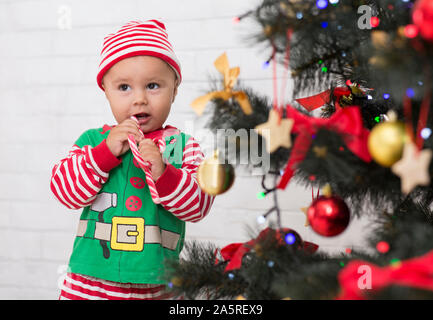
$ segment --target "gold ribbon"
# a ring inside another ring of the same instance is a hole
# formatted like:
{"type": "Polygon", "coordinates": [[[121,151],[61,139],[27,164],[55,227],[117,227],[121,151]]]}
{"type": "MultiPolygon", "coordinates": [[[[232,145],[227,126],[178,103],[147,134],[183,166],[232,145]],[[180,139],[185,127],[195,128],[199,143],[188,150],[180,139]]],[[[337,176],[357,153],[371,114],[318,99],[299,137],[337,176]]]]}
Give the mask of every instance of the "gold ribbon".
{"type": "Polygon", "coordinates": [[[226,53],[224,53],[215,60],[214,65],[219,72],[223,74],[224,78],[224,91],[213,91],[194,100],[191,104],[192,107],[198,115],[202,114],[204,110],[206,105],[210,100],[218,98],[225,100],[232,98],[236,99],[240,106],[243,112],[248,115],[252,113],[252,109],[250,104],[246,93],[242,91],[233,91],[233,88],[237,80],[237,78],[240,72],[240,67],[229,68],[229,64],[228,59],[226,53]]]}

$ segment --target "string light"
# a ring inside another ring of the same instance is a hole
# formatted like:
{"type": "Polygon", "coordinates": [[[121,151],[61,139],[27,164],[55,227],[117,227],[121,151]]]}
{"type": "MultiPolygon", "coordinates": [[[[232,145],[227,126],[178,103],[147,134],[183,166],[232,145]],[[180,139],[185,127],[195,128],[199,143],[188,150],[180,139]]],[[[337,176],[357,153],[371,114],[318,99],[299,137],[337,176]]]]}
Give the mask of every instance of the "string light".
{"type": "Polygon", "coordinates": [[[323,28],[327,28],[328,26],[328,22],[326,21],[325,21],[321,22],[322,29],[323,28]]]}
{"type": "Polygon", "coordinates": [[[293,235],[295,234],[289,233],[285,235],[285,242],[290,245],[294,244],[296,240],[296,237],[293,235]]]}
{"type": "Polygon", "coordinates": [[[261,215],[257,217],[257,220],[258,224],[264,224],[266,222],[266,218],[262,215],[261,215]]]}
{"type": "Polygon", "coordinates": [[[390,98],[390,94],[386,93],[384,95],[383,93],[383,98],[386,100],[390,98]]]}
{"type": "Polygon", "coordinates": [[[248,16],[254,12],[251,10],[247,12],[246,13],[239,16],[236,16],[232,18],[232,23],[234,24],[238,24],[241,20],[242,19],[248,16]]]}
{"type": "Polygon", "coordinates": [[[258,199],[262,199],[266,197],[266,193],[264,192],[259,192],[258,194],[257,192],[257,197],[258,199]]]}
{"type": "Polygon", "coordinates": [[[408,88],[406,91],[406,95],[410,98],[412,98],[414,95],[414,90],[412,88],[408,88]]]}
{"type": "Polygon", "coordinates": [[[385,241],[381,241],[377,243],[376,247],[377,251],[381,252],[379,253],[384,253],[388,252],[390,248],[389,244],[385,241]]]}
{"type": "Polygon", "coordinates": [[[296,18],[299,20],[303,18],[303,16],[302,12],[297,12],[296,14],[296,18]]]}
{"type": "Polygon", "coordinates": [[[328,1],[326,0],[317,0],[316,3],[317,8],[321,9],[325,9],[328,5],[328,1]]]}
{"type": "Polygon", "coordinates": [[[425,140],[429,138],[432,132],[433,131],[429,128],[423,128],[420,133],[421,137],[425,140]]]}
{"type": "Polygon", "coordinates": [[[402,261],[396,258],[393,259],[391,259],[390,264],[393,268],[395,268],[400,267],[402,263],[400,262],[402,261]]]}
{"type": "Polygon", "coordinates": [[[370,25],[374,28],[378,26],[379,26],[380,21],[378,17],[371,17],[370,21],[370,25]]]}
{"type": "Polygon", "coordinates": [[[415,38],[418,34],[418,28],[417,26],[413,24],[409,24],[404,27],[404,33],[407,38],[415,38]]]}

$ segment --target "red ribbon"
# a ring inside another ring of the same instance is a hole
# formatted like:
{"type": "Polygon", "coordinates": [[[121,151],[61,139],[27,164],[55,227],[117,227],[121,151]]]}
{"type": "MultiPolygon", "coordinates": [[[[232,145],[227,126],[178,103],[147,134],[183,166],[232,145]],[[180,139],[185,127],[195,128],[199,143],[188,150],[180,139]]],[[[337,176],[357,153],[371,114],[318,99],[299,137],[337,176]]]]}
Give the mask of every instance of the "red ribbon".
{"type": "Polygon", "coordinates": [[[329,89],[325,91],[315,95],[308,97],[295,99],[298,103],[302,105],[306,110],[310,112],[324,105],[330,101],[330,94],[331,90],[329,89]]]}
{"type": "MultiPolygon", "coordinates": [[[[226,246],[220,250],[221,255],[225,261],[229,261],[225,269],[226,272],[235,269],[239,269],[242,264],[242,260],[243,256],[251,250],[255,245],[261,241],[266,237],[269,236],[269,232],[275,232],[277,241],[279,245],[284,245],[284,234],[293,231],[287,228],[283,228],[278,230],[274,230],[270,228],[267,228],[260,232],[257,238],[244,243],[233,243],[226,246]]],[[[307,241],[303,241],[302,245],[302,249],[307,252],[311,254],[318,250],[318,245],[307,241]]],[[[217,263],[218,259],[214,262],[217,263]]]]}
{"type": "Polygon", "coordinates": [[[310,117],[298,111],[289,105],[286,105],[286,117],[294,120],[294,124],[291,132],[298,135],[293,145],[290,157],[286,166],[284,173],[279,182],[277,188],[284,189],[294,174],[296,169],[296,165],[303,161],[311,144],[313,135],[321,128],[332,130],[342,134],[344,141],[349,149],[356,155],[364,161],[371,162],[371,157],[368,151],[367,143],[369,132],[363,125],[362,118],[358,107],[355,106],[342,108],[337,111],[329,118],[318,118],[310,117]]]}
{"type": "MultiPolygon", "coordinates": [[[[315,95],[309,97],[301,98],[296,99],[297,102],[303,106],[306,110],[310,112],[330,102],[331,89],[322,92],[315,95]]],[[[339,102],[341,97],[344,96],[350,95],[351,93],[350,89],[346,87],[336,87],[333,92],[335,98],[335,106],[337,111],[342,108],[339,102]]]]}
{"type": "Polygon", "coordinates": [[[412,106],[411,99],[405,94],[403,101],[404,111],[406,122],[406,129],[407,133],[412,141],[417,146],[418,150],[422,149],[424,141],[421,135],[421,131],[426,125],[429,111],[431,96],[431,90],[426,90],[420,109],[419,117],[417,125],[416,135],[414,137],[414,132],[412,124],[412,106]]]}
{"type": "Polygon", "coordinates": [[[396,285],[412,287],[433,291],[433,251],[423,256],[414,258],[401,262],[396,266],[379,267],[363,261],[352,261],[343,269],[339,273],[338,278],[342,291],[335,299],[342,300],[360,300],[368,298],[363,293],[379,291],[391,285],[396,285]],[[360,277],[370,277],[366,282],[360,277]],[[369,287],[364,287],[367,283],[372,285],[369,287]]]}

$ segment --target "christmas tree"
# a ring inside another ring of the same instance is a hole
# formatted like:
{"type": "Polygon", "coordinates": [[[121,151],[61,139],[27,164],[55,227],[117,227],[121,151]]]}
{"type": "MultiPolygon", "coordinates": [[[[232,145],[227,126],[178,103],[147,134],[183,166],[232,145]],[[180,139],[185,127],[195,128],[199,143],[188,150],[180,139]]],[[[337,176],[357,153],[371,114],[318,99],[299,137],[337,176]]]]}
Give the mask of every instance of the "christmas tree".
{"type": "MultiPolygon", "coordinates": [[[[274,94],[271,99],[259,95],[249,88],[235,84],[239,69],[229,67],[225,54],[216,60],[215,66],[223,75],[220,87],[213,87],[208,94],[195,100],[192,105],[199,115],[206,108],[212,108],[213,114],[208,124],[209,129],[254,129],[249,138],[256,134],[270,154],[270,168],[262,177],[273,177],[274,184],[271,188],[263,183],[263,196],[274,196],[275,206],[262,215],[262,219],[277,218],[272,226],[254,234],[249,242],[232,244],[222,248],[195,242],[185,244],[185,259],[172,264],[173,272],[167,276],[172,289],[188,298],[293,299],[433,299],[433,217],[430,205],[433,200],[432,177],[433,120],[431,104],[433,61],[433,0],[380,0],[372,1],[324,0],[264,0],[259,6],[236,17],[238,23],[250,18],[260,26],[261,33],[250,35],[255,44],[269,47],[269,60],[265,62],[274,69],[274,94]],[[369,247],[364,250],[349,250],[337,256],[319,252],[316,244],[304,241],[296,231],[280,224],[276,190],[283,190],[293,181],[322,190],[305,210],[310,228],[324,237],[332,237],[344,231],[353,216],[374,215],[375,227],[366,231],[369,247]],[[294,81],[294,102],[278,95],[276,76],[277,67],[294,81]]],[[[211,166],[223,172],[219,187],[214,190],[215,194],[227,190],[232,182],[230,166],[204,162],[203,166],[211,166]]],[[[206,167],[197,177],[206,190],[206,167]]]]}

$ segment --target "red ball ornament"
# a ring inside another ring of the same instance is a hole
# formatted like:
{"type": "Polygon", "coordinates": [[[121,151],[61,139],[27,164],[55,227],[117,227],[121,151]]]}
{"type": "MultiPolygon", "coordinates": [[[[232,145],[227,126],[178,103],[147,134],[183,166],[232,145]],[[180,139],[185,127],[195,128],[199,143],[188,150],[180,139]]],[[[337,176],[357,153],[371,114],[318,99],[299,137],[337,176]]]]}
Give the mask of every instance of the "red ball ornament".
{"type": "Polygon", "coordinates": [[[418,27],[420,35],[425,39],[429,41],[433,41],[433,0],[418,0],[415,4],[412,14],[412,18],[415,25],[418,27]]]}
{"type": "Polygon", "coordinates": [[[345,230],[349,223],[350,217],[350,211],[344,200],[337,196],[333,195],[331,196],[320,196],[315,200],[312,203],[308,209],[307,216],[312,229],[317,233],[323,236],[330,237],[338,235],[345,230]]]}

